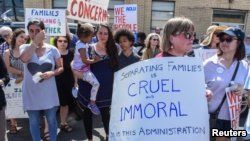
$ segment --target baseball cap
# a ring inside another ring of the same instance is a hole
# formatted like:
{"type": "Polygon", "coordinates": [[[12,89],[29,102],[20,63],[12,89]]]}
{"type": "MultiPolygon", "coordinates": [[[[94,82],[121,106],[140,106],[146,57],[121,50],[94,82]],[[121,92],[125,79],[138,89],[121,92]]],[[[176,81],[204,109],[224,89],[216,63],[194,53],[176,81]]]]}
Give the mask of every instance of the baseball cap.
{"type": "Polygon", "coordinates": [[[224,36],[222,35],[226,34],[230,36],[235,37],[242,41],[244,41],[245,35],[245,34],[240,28],[236,27],[230,27],[226,29],[219,34],[219,36],[224,36]]]}

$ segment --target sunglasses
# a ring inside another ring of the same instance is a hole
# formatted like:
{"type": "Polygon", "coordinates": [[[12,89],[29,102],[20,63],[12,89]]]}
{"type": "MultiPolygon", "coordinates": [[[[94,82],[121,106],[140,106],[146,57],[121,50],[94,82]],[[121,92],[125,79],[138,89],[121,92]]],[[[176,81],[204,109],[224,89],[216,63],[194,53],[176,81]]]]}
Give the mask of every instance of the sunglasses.
{"type": "Polygon", "coordinates": [[[194,33],[192,32],[187,32],[183,31],[185,32],[178,32],[174,35],[181,35],[179,34],[183,33],[184,37],[189,40],[193,37],[194,37],[194,33]]]}
{"type": "Polygon", "coordinates": [[[233,40],[237,40],[237,38],[233,37],[221,37],[219,38],[221,43],[223,43],[225,40],[227,43],[231,43],[233,40]]]}
{"type": "Polygon", "coordinates": [[[159,39],[151,39],[154,41],[159,41],[159,39]]]}
{"type": "Polygon", "coordinates": [[[63,43],[61,42],[68,43],[68,41],[66,40],[58,40],[58,42],[63,43]]]}

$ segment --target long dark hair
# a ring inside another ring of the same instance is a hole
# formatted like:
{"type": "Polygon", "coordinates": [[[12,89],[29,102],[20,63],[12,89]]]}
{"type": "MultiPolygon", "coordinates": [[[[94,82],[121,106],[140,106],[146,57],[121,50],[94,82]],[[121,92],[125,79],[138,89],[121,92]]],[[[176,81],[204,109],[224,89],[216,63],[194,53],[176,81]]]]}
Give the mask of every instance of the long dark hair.
{"type": "Polygon", "coordinates": [[[17,28],[19,29],[16,29],[13,33],[10,45],[11,45],[11,49],[14,49],[16,44],[16,40],[19,35],[26,32],[25,31],[25,30],[21,28],[17,28]]]}
{"type": "Polygon", "coordinates": [[[112,32],[110,28],[107,24],[99,24],[97,28],[97,33],[101,27],[103,27],[107,29],[108,31],[108,39],[106,45],[105,49],[106,48],[107,55],[109,56],[110,60],[109,65],[110,63],[111,68],[115,71],[117,70],[119,66],[118,57],[118,50],[114,40],[112,32]]]}
{"type": "Polygon", "coordinates": [[[43,31],[45,29],[45,25],[44,25],[43,21],[42,21],[35,19],[30,21],[29,20],[27,27],[28,31],[30,29],[28,28],[32,25],[36,25],[42,29],[43,31]]]}

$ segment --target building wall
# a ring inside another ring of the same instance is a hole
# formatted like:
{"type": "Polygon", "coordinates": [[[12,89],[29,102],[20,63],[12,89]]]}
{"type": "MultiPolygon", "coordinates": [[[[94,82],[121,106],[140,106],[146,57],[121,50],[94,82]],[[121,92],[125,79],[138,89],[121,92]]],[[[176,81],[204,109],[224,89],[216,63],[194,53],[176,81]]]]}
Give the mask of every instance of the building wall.
{"type": "Polygon", "coordinates": [[[191,19],[194,23],[195,25],[195,29],[199,36],[205,33],[207,28],[212,24],[213,10],[214,9],[236,10],[242,10],[247,11],[247,13],[246,18],[245,16],[246,22],[245,27],[246,33],[250,34],[250,21],[249,16],[250,4],[250,0],[235,0],[231,3],[229,3],[229,0],[192,0],[192,2],[189,1],[191,0],[176,0],[176,3],[175,16],[184,16],[191,19]]]}
{"type": "MultiPolygon", "coordinates": [[[[198,36],[199,36],[205,33],[207,28],[212,24],[213,10],[214,9],[240,10],[242,10],[247,11],[246,20],[246,24],[245,26],[246,32],[250,34],[250,16],[249,18],[250,12],[249,13],[250,7],[250,0],[235,0],[231,3],[229,3],[229,0],[174,0],[165,0],[168,1],[175,1],[175,16],[184,16],[191,19],[194,22],[196,31],[198,36]]],[[[143,31],[147,33],[150,33],[151,21],[151,14],[152,0],[125,0],[125,4],[137,4],[138,6],[138,29],[139,31],[143,31]]],[[[26,8],[30,7],[37,8],[52,8],[52,0],[24,0],[24,7],[26,8]]]]}
{"type": "Polygon", "coordinates": [[[52,8],[52,0],[24,0],[24,8],[52,8]]]}

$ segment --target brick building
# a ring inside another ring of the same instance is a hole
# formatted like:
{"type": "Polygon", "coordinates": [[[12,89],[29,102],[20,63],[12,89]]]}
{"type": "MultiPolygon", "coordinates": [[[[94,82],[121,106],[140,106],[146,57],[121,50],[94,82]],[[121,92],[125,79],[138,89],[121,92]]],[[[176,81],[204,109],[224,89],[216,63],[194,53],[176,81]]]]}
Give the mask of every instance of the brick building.
{"type": "MultiPolygon", "coordinates": [[[[114,5],[121,4],[138,4],[138,27],[139,31],[143,31],[147,33],[153,30],[156,26],[163,27],[166,20],[175,16],[184,16],[191,19],[194,22],[197,34],[199,36],[205,33],[207,27],[213,24],[221,25],[238,26],[245,30],[250,35],[250,20],[249,16],[250,4],[250,0],[110,0],[109,5],[109,15],[110,13],[109,22],[112,24],[113,20],[114,5]]],[[[23,7],[26,8],[30,7],[39,8],[66,8],[67,4],[67,0],[18,0],[23,2],[23,7]]],[[[8,0],[0,0],[0,4],[5,1],[10,1],[8,0]]]]}

